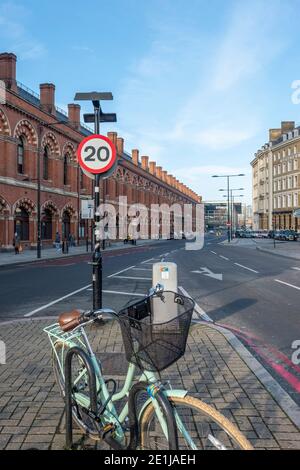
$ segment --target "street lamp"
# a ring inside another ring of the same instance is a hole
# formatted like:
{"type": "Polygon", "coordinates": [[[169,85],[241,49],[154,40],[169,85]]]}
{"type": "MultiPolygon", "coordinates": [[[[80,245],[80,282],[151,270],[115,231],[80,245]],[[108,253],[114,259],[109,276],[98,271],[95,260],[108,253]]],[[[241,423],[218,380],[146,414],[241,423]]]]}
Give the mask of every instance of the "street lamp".
{"type": "Polygon", "coordinates": [[[213,178],[227,178],[227,225],[228,229],[227,230],[228,242],[229,244],[231,240],[230,221],[230,202],[229,198],[230,186],[230,178],[234,177],[238,177],[245,176],[245,174],[234,174],[232,175],[212,175],[213,178]]]}
{"type": "MultiPolygon", "coordinates": [[[[99,211],[100,199],[100,174],[96,174],[95,177],[93,187],[94,204],[95,208],[94,217],[94,232],[93,236],[94,240],[94,249],[92,267],[93,265],[93,274],[92,278],[93,288],[93,308],[94,310],[102,308],[102,257],[100,245],[100,233],[95,229],[100,222],[100,215],[99,211]]],[[[113,100],[113,96],[111,92],[76,92],[74,100],[77,101],[92,101],[94,109],[94,113],[84,114],[84,121],[87,123],[94,123],[94,130],[95,134],[100,134],[100,122],[116,122],[116,113],[103,113],[100,104],[101,100],[109,101],[113,100]]]]}
{"type": "MultiPolygon", "coordinates": [[[[233,238],[233,228],[234,212],[233,195],[233,191],[242,191],[245,189],[243,188],[232,188],[234,189],[230,189],[230,223],[231,223],[230,227],[230,231],[231,239],[233,238]]],[[[228,191],[225,189],[219,189],[219,191],[228,191]]]]}
{"type": "MultiPolygon", "coordinates": [[[[237,197],[244,197],[244,195],[242,194],[238,195],[234,195],[231,193],[235,190],[233,189],[230,190],[231,196],[231,238],[233,238],[233,233],[235,226],[235,222],[234,211],[235,213],[234,198],[237,197]]],[[[225,194],[223,197],[227,197],[225,194]]],[[[241,189],[243,189],[242,187],[241,189]]]]}

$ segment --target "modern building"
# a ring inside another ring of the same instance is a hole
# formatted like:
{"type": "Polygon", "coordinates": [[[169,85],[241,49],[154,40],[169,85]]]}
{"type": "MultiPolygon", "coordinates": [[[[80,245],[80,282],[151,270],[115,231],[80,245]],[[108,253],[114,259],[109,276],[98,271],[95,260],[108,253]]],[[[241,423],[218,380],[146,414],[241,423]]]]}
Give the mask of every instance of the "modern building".
{"type": "Polygon", "coordinates": [[[256,152],[254,160],[251,162],[252,170],[253,223],[253,229],[292,229],[299,230],[300,222],[293,214],[300,206],[300,127],[295,127],[294,121],[284,121],[279,128],[269,130],[269,142],[263,145],[261,149],[256,152]]]}
{"type": "MultiPolygon", "coordinates": [[[[72,103],[68,104],[68,114],[57,107],[55,101],[55,85],[50,83],[41,83],[39,95],[17,81],[16,70],[17,57],[12,53],[1,53],[0,58],[0,80],[5,83],[6,93],[5,101],[0,99],[0,250],[12,249],[14,233],[18,233],[24,247],[35,248],[37,240],[38,164],[40,170],[41,232],[43,245],[51,245],[58,231],[63,239],[71,233],[78,242],[91,234],[91,223],[81,219],[81,200],[92,198],[92,180],[83,174],[77,163],[76,150],[81,140],[93,132],[80,122],[80,105],[72,103]]],[[[147,156],[139,156],[139,151],[135,148],[130,154],[124,150],[124,140],[114,132],[107,132],[108,137],[115,143],[117,150],[118,164],[114,174],[101,185],[101,201],[116,203],[120,195],[128,196],[128,204],[142,203],[148,206],[153,203],[180,204],[190,203],[194,207],[202,198],[158,165],[147,156]]]]}
{"type": "MultiPolygon", "coordinates": [[[[227,230],[228,214],[227,202],[223,201],[204,201],[205,225],[207,230],[213,230],[218,228],[222,229],[227,230]]],[[[238,218],[241,213],[241,202],[234,202],[233,207],[233,211],[231,207],[230,210],[233,216],[229,218],[232,218],[233,227],[237,228],[239,226],[239,222],[238,218]]]]}

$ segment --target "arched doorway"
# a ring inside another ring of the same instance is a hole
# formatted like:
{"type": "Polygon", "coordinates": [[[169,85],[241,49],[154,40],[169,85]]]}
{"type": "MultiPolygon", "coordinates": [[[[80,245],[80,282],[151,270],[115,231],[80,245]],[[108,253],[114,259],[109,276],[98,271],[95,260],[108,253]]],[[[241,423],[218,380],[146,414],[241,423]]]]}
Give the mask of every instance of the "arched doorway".
{"type": "Polygon", "coordinates": [[[15,212],[14,229],[14,233],[18,234],[20,240],[25,241],[29,241],[29,214],[27,210],[25,208],[21,207],[22,208],[16,208],[15,212]]]}
{"type": "Polygon", "coordinates": [[[52,238],[52,213],[49,209],[45,209],[42,214],[41,221],[41,234],[42,240],[51,240],[52,238]]]}
{"type": "Polygon", "coordinates": [[[62,237],[63,241],[66,237],[68,239],[70,233],[70,229],[71,219],[69,212],[65,211],[63,212],[62,223],[62,237]]]}

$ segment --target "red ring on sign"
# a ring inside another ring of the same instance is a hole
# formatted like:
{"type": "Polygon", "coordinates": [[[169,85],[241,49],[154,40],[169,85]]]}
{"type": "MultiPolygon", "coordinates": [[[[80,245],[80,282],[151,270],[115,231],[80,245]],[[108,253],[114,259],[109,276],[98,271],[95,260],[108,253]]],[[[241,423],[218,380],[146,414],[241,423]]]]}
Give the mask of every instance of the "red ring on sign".
{"type": "Polygon", "coordinates": [[[79,165],[83,168],[90,173],[95,174],[101,174],[106,172],[114,165],[116,158],[116,148],[112,141],[107,137],[99,134],[94,134],[92,135],[87,137],[82,140],[79,145],[77,149],[77,157],[79,165]],[[85,164],[81,156],[81,152],[84,145],[89,141],[94,139],[97,138],[106,141],[110,148],[112,153],[112,156],[110,162],[104,167],[100,169],[96,170],[91,168],[85,164]]]}

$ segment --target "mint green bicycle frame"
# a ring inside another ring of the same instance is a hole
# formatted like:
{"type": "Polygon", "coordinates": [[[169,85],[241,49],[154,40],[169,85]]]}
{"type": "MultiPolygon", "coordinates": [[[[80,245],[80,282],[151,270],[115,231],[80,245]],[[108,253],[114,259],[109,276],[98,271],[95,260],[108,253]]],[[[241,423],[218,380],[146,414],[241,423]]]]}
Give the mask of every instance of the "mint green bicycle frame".
{"type": "MultiPolygon", "coordinates": [[[[90,356],[94,369],[96,378],[97,390],[99,394],[99,402],[104,403],[109,399],[110,395],[102,374],[101,365],[95,355],[91,347],[83,326],[79,326],[70,332],[63,332],[57,322],[47,327],[43,330],[48,336],[58,362],[62,376],[64,377],[64,355],[65,351],[73,347],[78,346],[85,350],[90,356]],[[55,348],[57,342],[62,343],[63,345],[60,358],[55,348]]],[[[128,416],[128,401],[118,415],[114,403],[128,396],[130,390],[133,384],[136,368],[135,364],[129,363],[126,379],[122,389],[111,397],[102,416],[102,424],[113,423],[115,427],[115,437],[120,443],[124,443],[125,437],[123,427],[128,416]]],[[[138,381],[145,381],[149,384],[156,384],[163,392],[167,396],[179,397],[184,398],[188,392],[184,390],[177,390],[173,389],[167,390],[163,388],[155,374],[150,371],[144,370],[138,381]]],[[[154,408],[156,414],[165,436],[167,439],[167,426],[162,412],[155,397],[150,396],[143,406],[140,412],[139,419],[143,412],[152,400],[154,408]]],[[[174,407],[176,421],[178,430],[183,436],[191,449],[197,449],[174,407]]],[[[74,397],[77,403],[81,406],[89,410],[90,402],[89,397],[79,392],[75,392],[74,397]]],[[[74,386],[87,373],[84,369],[74,380],[74,386]]]]}

